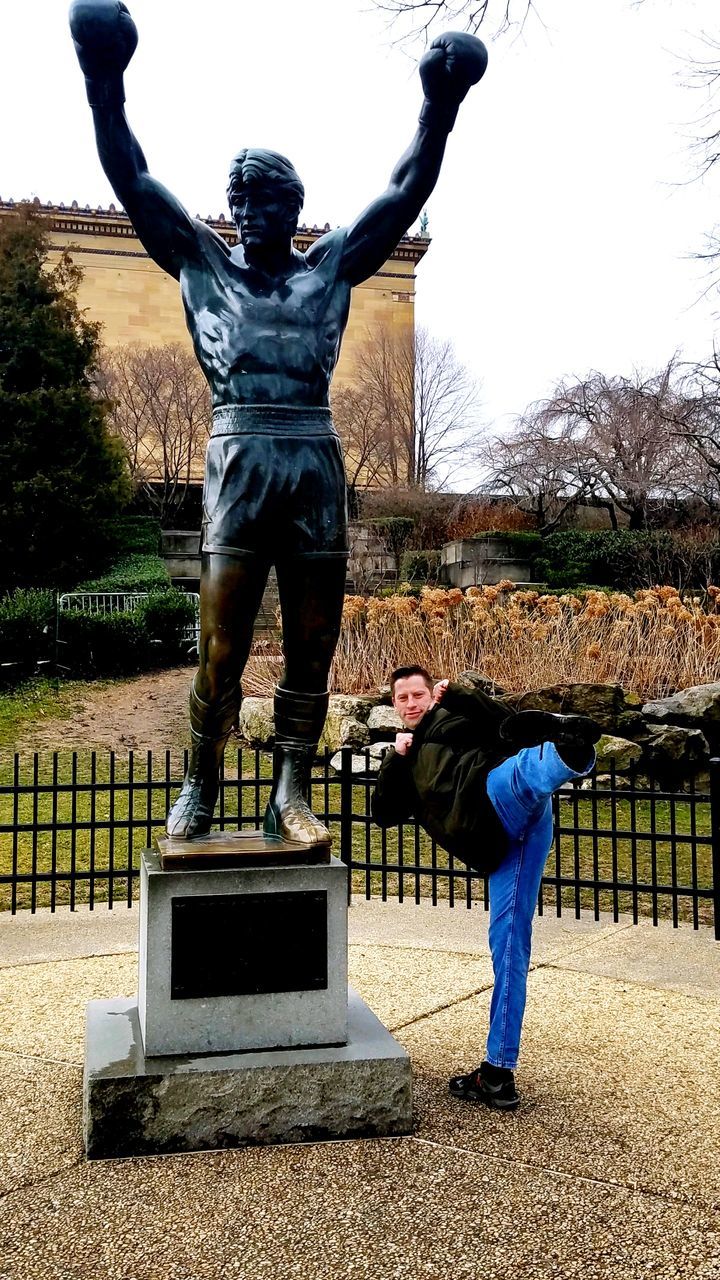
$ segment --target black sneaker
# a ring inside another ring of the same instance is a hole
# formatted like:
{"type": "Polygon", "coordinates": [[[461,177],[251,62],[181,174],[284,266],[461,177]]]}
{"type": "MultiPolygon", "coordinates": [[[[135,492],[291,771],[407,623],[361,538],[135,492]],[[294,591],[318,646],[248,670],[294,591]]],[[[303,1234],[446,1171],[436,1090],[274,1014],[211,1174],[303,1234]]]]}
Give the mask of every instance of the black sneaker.
{"type": "Polygon", "coordinates": [[[516,1089],[512,1070],[497,1068],[484,1061],[480,1066],[469,1073],[452,1077],[449,1082],[449,1092],[455,1097],[464,1100],[481,1102],[490,1108],[505,1111],[514,1110],[522,1101],[516,1089]]]}
{"type": "Polygon", "coordinates": [[[542,711],[529,710],[516,713],[502,722],[499,729],[499,737],[517,749],[536,746],[544,742],[552,742],[558,745],[585,745],[592,746],[602,735],[602,728],[590,717],[579,715],[563,715],[542,711]]]}

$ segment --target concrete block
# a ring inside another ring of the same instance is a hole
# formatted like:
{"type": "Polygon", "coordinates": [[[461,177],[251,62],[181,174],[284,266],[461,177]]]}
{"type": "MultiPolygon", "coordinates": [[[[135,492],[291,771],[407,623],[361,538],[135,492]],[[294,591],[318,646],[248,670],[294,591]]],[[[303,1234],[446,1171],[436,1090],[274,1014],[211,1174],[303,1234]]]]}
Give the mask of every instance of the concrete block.
{"type": "Polygon", "coordinates": [[[147,1055],[206,1054],[345,1043],[347,1031],[347,867],[336,858],[323,865],[261,866],[174,871],[162,870],[155,851],[142,853],[141,880],[138,1007],[144,1050],[147,1055]]]}
{"type": "Polygon", "coordinates": [[[345,1046],[226,1055],[150,1058],[143,1053],[137,1007],[133,1000],[92,1001],[87,1008],[84,1084],[84,1136],[88,1159],[113,1158],[347,1137],[375,1137],[409,1133],[412,1125],[412,1080],[409,1056],[352,989],[348,995],[348,1039],[345,1046]]]}

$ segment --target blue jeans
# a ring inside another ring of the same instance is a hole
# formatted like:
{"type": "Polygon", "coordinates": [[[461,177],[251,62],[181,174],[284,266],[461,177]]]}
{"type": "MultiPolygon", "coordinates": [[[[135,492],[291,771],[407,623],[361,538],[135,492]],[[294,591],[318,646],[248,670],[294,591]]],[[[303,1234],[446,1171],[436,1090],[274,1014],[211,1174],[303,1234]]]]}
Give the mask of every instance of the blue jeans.
{"type": "Polygon", "coordinates": [[[585,769],[579,774],[564,763],[552,742],[524,749],[491,771],[487,779],[487,792],[509,838],[509,849],[500,866],[489,877],[490,922],[489,939],[494,975],[486,1060],[497,1067],[515,1069],[518,1059],[531,950],[532,925],[545,864],[551,847],[553,832],[551,795],[564,783],[591,770],[595,760],[594,750],[585,769]]]}

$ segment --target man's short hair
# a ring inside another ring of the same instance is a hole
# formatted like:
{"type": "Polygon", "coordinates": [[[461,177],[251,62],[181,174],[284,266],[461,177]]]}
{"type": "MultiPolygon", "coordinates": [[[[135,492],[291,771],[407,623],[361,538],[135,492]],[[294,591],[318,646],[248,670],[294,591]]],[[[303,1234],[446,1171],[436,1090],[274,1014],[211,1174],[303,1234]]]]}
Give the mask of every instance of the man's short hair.
{"type": "Polygon", "coordinates": [[[395,686],[398,680],[409,678],[416,675],[422,677],[428,688],[432,693],[433,685],[433,681],[430,675],[426,669],[419,665],[408,665],[397,668],[390,676],[390,681],[391,695],[394,696],[395,686]]]}
{"type": "Polygon", "coordinates": [[[227,191],[227,198],[232,212],[246,185],[250,181],[280,189],[287,197],[288,206],[298,215],[303,205],[305,194],[303,185],[292,163],[285,157],[273,151],[255,148],[244,148],[231,161],[227,191]]]}

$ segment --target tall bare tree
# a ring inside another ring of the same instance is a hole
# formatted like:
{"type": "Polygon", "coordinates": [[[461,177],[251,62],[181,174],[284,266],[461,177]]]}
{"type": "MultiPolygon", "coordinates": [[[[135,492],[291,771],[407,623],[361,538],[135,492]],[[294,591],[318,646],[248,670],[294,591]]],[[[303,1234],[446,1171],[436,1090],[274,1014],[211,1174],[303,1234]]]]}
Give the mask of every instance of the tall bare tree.
{"type": "Polygon", "coordinates": [[[683,393],[672,406],[669,418],[671,429],[685,447],[685,484],[688,492],[717,513],[720,508],[720,350],[716,347],[708,360],[691,366],[683,384],[683,393]]]}
{"type": "Polygon", "coordinates": [[[519,418],[507,434],[491,438],[485,445],[480,458],[486,474],[479,491],[512,498],[519,512],[531,517],[539,532],[548,533],[592,491],[592,480],[586,469],[578,446],[567,428],[553,429],[531,406],[527,413],[519,418]]]}
{"type": "Polygon", "coordinates": [[[333,417],[343,444],[348,492],[348,502],[351,519],[357,518],[359,510],[359,495],[368,489],[383,487],[392,483],[395,474],[393,442],[383,407],[374,387],[362,385],[341,387],[332,393],[333,417]]]}
{"type": "Polygon", "coordinates": [[[651,509],[659,504],[674,504],[688,492],[686,431],[678,425],[690,416],[676,361],[672,359],[663,370],[650,376],[611,377],[595,371],[582,381],[562,380],[549,399],[532,404],[508,436],[492,441],[487,459],[490,484],[521,499],[546,531],[554,526],[570,507],[584,497],[607,507],[613,526],[617,527],[617,511],[626,514],[631,528],[645,528],[651,509]]]}
{"type": "Polygon", "coordinates": [[[203,456],[208,437],[211,415],[209,390],[192,353],[179,344],[145,346],[134,344],[103,351],[99,375],[100,389],[111,403],[110,426],[124,444],[134,485],[143,491],[164,526],[175,517],[181,508],[191,483],[201,473],[203,456]]]}
{"type": "Polygon", "coordinates": [[[662,371],[647,377],[637,373],[630,378],[593,372],[581,382],[561,382],[550,399],[536,406],[535,416],[550,428],[555,427],[574,443],[581,468],[590,483],[590,491],[605,498],[629,517],[630,528],[646,527],[651,501],[673,501],[683,490],[683,481],[678,466],[677,438],[668,427],[676,400],[674,381],[677,377],[676,362],[672,359],[662,371]]]}
{"type": "Polygon", "coordinates": [[[458,358],[450,341],[435,337],[420,327],[413,333],[397,333],[391,326],[379,326],[368,334],[358,353],[357,375],[379,414],[378,427],[386,446],[384,465],[391,484],[425,490],[450,484],[461,468],[475,457],[479,428],[479,385],[458,358]]]}

